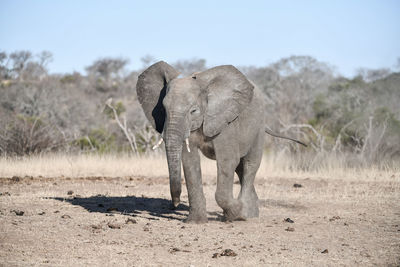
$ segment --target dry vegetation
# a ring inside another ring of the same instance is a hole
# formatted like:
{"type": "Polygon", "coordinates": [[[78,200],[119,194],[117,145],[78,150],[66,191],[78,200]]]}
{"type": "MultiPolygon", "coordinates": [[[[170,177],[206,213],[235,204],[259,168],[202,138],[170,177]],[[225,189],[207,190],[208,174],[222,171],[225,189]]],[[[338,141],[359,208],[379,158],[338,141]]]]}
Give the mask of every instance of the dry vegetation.
{"type": "MultiPolygon", "coordinates": [[[[52,58],[51,53],[45,52],[35,55],[28,51],[18,51],[8,54],[0,51],[0,156],[20,156],[52,152],[75,153],[131,153],[136,155],[151,154],[150,148],[158,141],[159,136],[147,123],[136,97],[135,89],[138,73],[155,61],[150,55],[142,59],[143,68],[129,72],[126,67],[128,60],[123,58],[101,58],[86,68],[86,73],[48,74],[47,64],[52,58]]],[[[239,67],[264,93],[268,104],[264,114],[269,125],[274,131],[298,138],[308,143],[309,148],[302,148],[284,141],[268,138],[265,149],[271,154],[284,157],[296,155],[297,168],[305,170],[317,169],[329,164],[330,158],[339,159],[349,167],[398,165],[400,157],[400,110],[398,106],[400,99],[400,75],[396,70],[382,69],[376,70],[360,69],[358,75],[352,78],[346,78],[335,72],[332,66],[308,56],[292,56],[263,67],[245,66],[239,67]]],[[[208,68],[204,59],[194,59],[170,63],[181,73],[187,74],[208,68]]]]}
{"type": "MultiPolygon", "coordinates": [[[[166,159],[164,154],[162,152],[144,156],[132,156],[128,154],[106,154],[102,155],[94,154],[81,155],[51,154],[33,156],[17,158],[15,157],[6,157],[0,158],[0,177],[6,178],[19,177],[38,177],[51,178],[68,177],[72,178],[87,177],[107,177],[111,178],[122,177],[162,177],[164,178],[168,176],[168,168],[166,159]]],[[[373,180],[386,181],[396,181],[395,176],[400,174],[400,166],[371,166],[367,168],[362,167],[358,168],[349,167],[339,159],[333,157],[326,161],[324,166],[310,171],[302,170],[297,167],[297,159],[278,156],[264,155],[262,163],[256,177],[318,178],[331,179],[360,180],[365,181],[373,180]]],[[[202,157],[202,176],[215,177],[216,173],[216,162],[212,160],[202,157]]]]}

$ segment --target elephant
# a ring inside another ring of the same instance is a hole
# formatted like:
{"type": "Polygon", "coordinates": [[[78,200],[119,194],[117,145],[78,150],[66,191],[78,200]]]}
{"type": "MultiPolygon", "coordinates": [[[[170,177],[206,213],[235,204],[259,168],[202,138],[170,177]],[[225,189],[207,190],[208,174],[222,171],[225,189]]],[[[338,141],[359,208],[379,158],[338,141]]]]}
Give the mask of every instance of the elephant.
{"type": "Polygon", "coordinates": [[[201,172],[199,150],[208,158],[216,160],[217,166],[217,181],[215,199],[218,205],[222,208],[225,219],[229,221],[245,219],[259,216],[258,198],[254,185],[254,180],[262,158],[265,132],[277,137],[286,138],[304,145],[301,141],[272,133],[265,125],[264,119],[265,105],[261,91],[236,68],[231,65],[222,65],[184,77],[180,77],[180,73],[164,61],[160,61],[150,66],[139,75],[136,87],[137,96],[146,117],[164,140],[169,174],[170,191],[173,208],[179,206],[181,191],[181,163],[183,167],[189,202],[189,213],[185,221],[189,223],[207,223],[206,201],[203,190],[201,172]],[[241,189],[237,198],[233,198],[233,184],[235,171],[239,178],[241,189]]]}

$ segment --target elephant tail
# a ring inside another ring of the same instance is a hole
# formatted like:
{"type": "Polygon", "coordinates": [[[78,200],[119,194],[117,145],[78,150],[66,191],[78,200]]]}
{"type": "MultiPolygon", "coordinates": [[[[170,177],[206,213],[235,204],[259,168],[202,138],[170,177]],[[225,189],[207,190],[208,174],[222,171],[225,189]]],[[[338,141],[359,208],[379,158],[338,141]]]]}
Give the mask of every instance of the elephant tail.
{"type": "Polygon", "coordinates": [[[279,135],[275,133],[270,129],[266,126],[265,128],[265,132],[270,135],[274,137],[290,140],[302,145],[306,147],[308,146],[304,143],[298,140],[288,137],[280,135],[279,135]]]}

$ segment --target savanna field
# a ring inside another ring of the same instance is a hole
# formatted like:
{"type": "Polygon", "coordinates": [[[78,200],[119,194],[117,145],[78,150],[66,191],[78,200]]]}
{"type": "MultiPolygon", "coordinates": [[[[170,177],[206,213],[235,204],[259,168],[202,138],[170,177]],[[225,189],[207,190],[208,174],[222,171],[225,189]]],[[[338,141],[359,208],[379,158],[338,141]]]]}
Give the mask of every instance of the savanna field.
{"type": "MultiPolygon", "coordinates": [[[[100,58],[85,68],[85,72],[54,74],[48,73],[47,64],[53,56],[46,50],[36,55],[29,51],[16,51],[11,53],[0,52],[0,266],[271,266],[400,266],[400,110],[400,73],[390,69],[360,69],[354,77],[343,77],[331,65],[309,56],[290,56],[264,66],[237,66],[240,71],[260,89],[267,104],[263,115],[269,127],[276,133],[301,140],[307,147],[266,135],[263,160],[255,178],[255,188],[259,198],[260,217],[242,221],[227,222],[215,200],[217,173],[216,162],[202,157],[203,186],[207,205],[208,224],[184,224],[189,208],[187,191],[184,184],[180,204],[177,209],[171,209],[168,168],[163,144],[156,152],[151,149],[161,138],[147,120],[138,101],[135,87],[140,73],[155,61],[149,55],[141,59],[143,67],[132,71],[127,68],[128,58],[100,58]]],[[[172,61],[171,66],[184,75],[208,69],[204,59],[172,61]]],[[[234,196],[238,195],[241,186],[235,175],[234,196]]]]}
{"type": "MultiPolygon", "coordinates": [[[[0,230],[1,234],[0,257],[3,266],[43,266],[100,265],[141,266],[263,266],[267,265],[314,266],[362,265],[369,266],[397,266],[400,262],[400,173],[398,168],[341,168],[339,163],[323,170],[307,171],[292,170],[290,160],[265,155],[254,185],[259,197],[260,217],[245,221],[225,222],[214,198],[216,186],[216,167],[214,161],[202,158],[203,185],[207,202],[208,224],[186,224],[181,221],[188,215],[188,203],[186,189],[182,191],[182,202],[176,210],[170,210],[168,171],[166,159],[159,154],[139,157],[126,155],[66,155],[55,154],[20,158],[1,158],[0,163],[0,230]]],[[[238,193],[240,186],[235,176],[234,193],[238,193]]]]}

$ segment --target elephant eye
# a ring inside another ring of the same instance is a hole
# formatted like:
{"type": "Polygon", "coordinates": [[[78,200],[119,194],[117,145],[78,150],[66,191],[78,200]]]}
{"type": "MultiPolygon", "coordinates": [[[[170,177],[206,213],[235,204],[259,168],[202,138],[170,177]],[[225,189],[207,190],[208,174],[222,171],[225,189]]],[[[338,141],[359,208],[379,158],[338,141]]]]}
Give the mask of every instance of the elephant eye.
{"type": "Polygon", "coordinates": [[[198,113],[198,109],[199,108],[195,107],[191,109],[190,114],[192,115],[198,113]]]}

